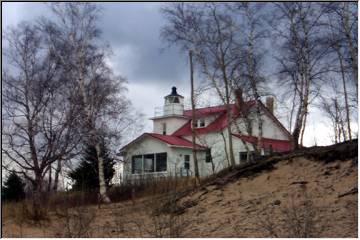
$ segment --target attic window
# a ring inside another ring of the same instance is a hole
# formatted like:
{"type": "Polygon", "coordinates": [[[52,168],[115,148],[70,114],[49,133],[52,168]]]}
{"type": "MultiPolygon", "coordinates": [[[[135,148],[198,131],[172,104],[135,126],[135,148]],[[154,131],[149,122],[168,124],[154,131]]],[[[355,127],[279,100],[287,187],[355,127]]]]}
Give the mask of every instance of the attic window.
{"type": "Polygon", "coordinates": [[[201,127],[205,127],[205,119],[203,118],[198,121],[200,122],[199,125],[201,127]]]}
{"type": "Polygon", "coordinates": [[[203,118],[199,119],[197,119],[195,123],[195,126],[196,128],[205,127],[205,119],[203,118]]]}

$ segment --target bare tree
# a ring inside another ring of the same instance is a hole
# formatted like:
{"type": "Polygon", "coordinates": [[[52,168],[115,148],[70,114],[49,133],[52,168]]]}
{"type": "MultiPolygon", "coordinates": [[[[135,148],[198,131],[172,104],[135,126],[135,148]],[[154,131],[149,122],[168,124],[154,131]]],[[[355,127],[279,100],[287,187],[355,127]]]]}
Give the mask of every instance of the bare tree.
{"type": "Polygon", "coordinates": [[[62,84],[59,75],[57,63],[52,60],[49,50],[44,44],[43,35],[36,25],[22,23],[16,28],[11,29],[5,35],[5,39],[8,46],[4,51],[4,60],[7,67],[2,71],[3,85],[3,113],[2,152],[19,173],[23,174],[25,178],[31,182],[35,190],[37,197],[44,189],[44,178],[54,162],[68,159],[77,154],[77,145],[81,137],[76,128],[77,122],[75,111],[69,104],[66,86],[62,84]]]}
{"type": "Polygon", "coordinates": [[[337,143],[347,140],[346,123],[345,118],[347,118],[346,109],[346,103],[344,107],[341,101],[341,97],[342,93],[338,90],[339,88],[339,82],[334,78],[330,78],[329,82],[330,85],[323,94],[320,95],[320,99],[319,108],[324,112],[326,117],[331,121],[333,129],[334,135],[334,142],[337,143]]]}
{"type": "Polygon", "coordinates": [[[340,41],[345,50],[344,52],[346,56],[347,62],[351,70],[352,74],[353,82],[357,90],[358,84],[358,60],[357,56],[358,48],[357,44],[358,42],[358,28],[357,30],[358,22],[357,3],[351,2],[342,2],[337,3],[333,2],[335,3],[330,3],[326,6],[332,20],[334,20],[331,26],[336,33],[341,37],[340,41]]]}
{"type": "Polygon", "coordinates": [[[227,124],[228,153],[232,167],[235,165],[231,129],[231,123],[233,116],[233,110],[231,106],[231,87],[237,74],[236,70],[239,64],[239,52],[235,41],[237,33],[234,21],[227,12],[226,4],[220,3],[205,3],[201,4],[181,3],[174,3],[163,8],[162,11],[168,23],[163,29],[162,36],[167,42],[179,45],[184,50],[193,49],[195,54],[194,56],[196,61],[201,67],[201,71],[218,94],[219,97],[226,106],[227,120],[227,124]]]}
{"type": "Polygon", "coordinates": [[[354,54],[355,50],[357,53],[357,17],[354,17],[354,8],[356,5],[349,3],[330,3],[326,5],[327,13],[327,20],[325,26],[328,26],[328,43],[333,51],[334,59],[334,68],[332,73],[338,73],[342,81],[343,94],[345,103],[346,117],[348,138],[352,140],[351,127],[349,95],[351,92],[349,89],[348,84],[353,85],[357,96],[358,92],[357,73],[357,54],[354,54]],[[353,78],[353,82],[347,80],[353,78]]]}
{"type": "MultiPolygon", "coordinates": [[[[236,3],[232,4],[229,4],[229,7],[238,17],[237,25],[238,31],[242,33],[240,41],[238,41],[241,49],[241,55],[240,67],[238,70],[239,77],[235,79],[233,88],[238,89],[242,89],[242,94],[251,96],[250,98],[256,100],[256,116],[251,118],[247,115],[244,119],[247,126],[249,126],[250,121],[257,118],[258,132],[258,137],[257,144],[254,144],[254,149],[257,154],[261,154],[262,146],[263,125],[262,116],[262,110],[260,104],[260,98],[264,93],[263,87],[264,85],[265,79],[262,75],[262,66],[264,51],[262,47],[264,40],[267,36],[264,26],[263,19],[264,12],[262,10],[265,5],[262,3],[236,3]]],[[[251,133],[252,129],[247,128],[248,135],[252,135],[251,133]]]]}
{"type": "MultiPolygon", "coordinates": [[[[292,132],[294,147],[296,148],[301,147],[305,130],[309,106],[318,95],[321,81],[324,74],[328,72],[328,67],[324,61],[328,51],[328,46],[322,43],[324,31],[321,31],[321,22],[325,11],[323,5],[316,3],[297,3],[277,3],[272,23],[274,33],[279,37],[275,40],[280,43],[280,55],[276,57],[280,65],[281,84],[287,86],[285,94],[293,98],[293,103],[291,115],[295,114],[295,118],[292,132]]],[[[293,121],[292,115],[290,120],[293,121]]]]}
{"type": "Polygon", "coordinates": [[[97,22],[100,12],[99,7],[92,3],[53,3],[50,8],[56,17],[54,21],[46,20],[42,20],[42,25],[47,34],[47,39],[50,44],[54,58],[59,62],[65,80],[70,82],[74,86],[73,91],[78,94],[71,100],[73,105],[77,106],[82,117],[81,122],[82,133],[85,137],[85,141],[95,147],[97,152],[99,172],[99,192],[100,200],[106,202],[110,202],[106,189],[103,172],[103,160],[100,149],[100,139],[114,140],[121,136],[121,132],[131,124],[129,110],[130,112],[130,103],[124,95],[126,81],[122,78],[114,75],[112,71],[106,64],[106,49],[100,43],[99,35],[100,31],[97,26],[97,22]]]}

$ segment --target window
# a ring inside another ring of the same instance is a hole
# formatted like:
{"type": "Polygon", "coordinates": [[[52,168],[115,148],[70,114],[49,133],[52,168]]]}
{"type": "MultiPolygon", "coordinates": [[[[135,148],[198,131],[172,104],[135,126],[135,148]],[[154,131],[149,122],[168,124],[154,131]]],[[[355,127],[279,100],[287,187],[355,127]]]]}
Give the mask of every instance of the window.
{"type": "Polygon", "coordinates": [[[162,132],[163,130],[163,135],[166,135],[166,123],[162,123],[162,127],[163,129],[162,132]]]}
{"type": "Polygon", "coordinates": [[[205,127],[205,119],[203,118],[199,120],[199,127],[205,127]]]}
{"type": "Polygon", "coordinates": [[[159,153],[155,154],[156,160],[156,172],[160,172],[167,171],[167,154],[166,152],[164,153],[159,153]]]}
{"type": "Polygon", "coordinates": [[[168,96],[166,100],[166,103],[180,103],[180,101],[178,97],[176,96],[168,96]]]}
{"type": "Polygon", "coordinates": [[[211,150],[212,149],[207,149],[206,151],[205,162],[209,163],[210,162],[212,161],[211,150]]]}
{"type": "Polygon", "coordinates": [[[195,128],[204,127],[205,127],[205,119],[203,118],[199,119],[198,118],[195,122],[195,128]]]}
{"type": "Polygon", "coordinates": [[[138,156],[133,156],[132,159],[132,174],[137,174],[142,173],[142,155],[136,155],[138,156]]]}
{"type": "Polygon", "coordinates": [[[190,155],[184,155],[184,169],[185,169],[189,170],[190,168],[190,155]]]}
{"type": "MultiPolygon", "coordinates": [[[[242,152],[240,152],[240,162],[246,162],[247,160],[247,156],[248,152],[246,151],[242,152]]],[[[249,160],[253,160],[254,154],[254,152],[249,152],[249,160]]]]}
{"type": "Polygon", "coordinates": [[[240,157],[239,155],[240,159],[239,157],[240,161],[241,162],[245,162],[247,159],[247,151],[243,152],[240,152],[240,157]]]}
{"type": "Polygon", "coordinates": [[[166,153],[149,154],[132,156],[132,160],[131,164],[132,174],[138,174],[156,172],[162,172],[167,171],[167,153],[165,152],[166,153]]]}
{"type": "Polygon", "coordinates": [[[154,172],[154,154],[146,154],[148,155],[144,155],[144,172],[154,172]]]}

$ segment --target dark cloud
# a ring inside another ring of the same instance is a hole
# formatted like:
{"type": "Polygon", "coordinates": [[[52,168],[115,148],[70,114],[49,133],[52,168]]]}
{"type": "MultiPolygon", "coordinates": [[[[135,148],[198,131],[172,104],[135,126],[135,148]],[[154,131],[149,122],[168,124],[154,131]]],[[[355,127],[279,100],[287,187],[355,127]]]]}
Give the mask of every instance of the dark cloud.
{"type": "Polygon", "coordinates": [[[119,69],[124,69],[121,72],[127,77],[130,82],[134,81],[139,82],[166,83],[170,82],[174,84],[181,82],[184,77],[185,60],[176,48],[164,48],[165,44],[160,40],[160,30],[164,23],[164,21],[160,13],[160,8],[163,3],[108,3],[102,5],[105,13],[100,23],[103,31],[103,38],[111,44],[115,54],[112,60],[114,61],[114,68],[119,69]],[[126,69],[122,66],[127,65],[126,69]]]}
{"type": "MultiPolygon", "coordinates": [[[[163,104],[163,96],[169,94],[170,90],[173,85],[177,86],[180,93],[189,101],[189,72],[186,54],[180,54],[178,50],[174,47],[164,49],[165,43],[161,42],[160,35],[161,28],[165,22],[160,13],[160,8],[165,3],[98,3],[103,9],[103,15],[99,23],[99,27],[102,31],[103,40],[109,43],[114,53],[109,60],[109,64],[113,67],[114,71],[126,77],[129,82],[129,88],[128,97],[132,101],[135,108],[145,113],[146,117],[151,117],[154,113],[154,108],[163,104]]],[[[9,26],[13,26],[22,21],[33,20],[40,16],[51,16],[50,11],[44,3],[7,2],[2,4],[2,26],[4,30],[9,26]]],[[[312,131],[318,121],[317,115],[310,115],[308,131],[306,141],[308,146],[316,137],[321,138],[318,136],[314,136],[315,131],[312,131]]],[[[269,78],[276,78],[270,74],[274,72],[272,61],[265,61],[266,68],[269,78]]],[[[146,121],[146,131],[152,131],[151,121],[146,121]]],[[[266,49],[271,49],[271,43],[266,41],[266,49]]],[[[204,99],[211,101],[214,97],[210,95],[204,99]]],[[[272,55],[269,51],[266,55],[272,55]]],[[[326,127],[323,127],[324,131],[324,136],[326,127]]],[[[325,140],[331,140],[326,137],[325,140]]]]}
{"type": "MultiPolygon", "coordinates": [[[[99,27],[102,31],[102,37],[111,47],[114,53],[111,58],[111,64],[115,71],[127,77],[129,82],[159,84],[163,83],[180,84],[184,76],[186,68],[185,59],[176,48],[168,48],[164,49],[165,44],[160,40],[160,30],[164,23],[160,10],[163,3],[120,3],[99,3],[103,10],[103,14],[99,22],[99,27]]],[[[33,20],[40,16],[49,16],[49,10],[45,3],[4,3],[3,11],[3,27],[16,24],[24,20],[33,20]]]]}
{"type": "MultiPolygon", "coordinates": [[[[102,16],[99,22],[99,27],[102,32],[102,39],[111,46],[113,53],[109,60],[109,63],[115,72],[124,76],[128,79],[129,85],[128,97],[133,103],[134,107],[144,113],[147,118],[152,117],[154,113],[154,108],[163,104],[163,96],[169,94],[173,85],[177,86],[182,95],[186,96],[189,91],[187,82],[189,73],[188,67],[186,63],[187,59],[185,54],[180,54],[177,48],[168,48],[164,49],[165,44],[160,40],[160,30],[164,23],[164,20],[161,15],[160,8],[165,3],[122,3],[99,3],[103,10],[102,16]]],[[[43,3],[3,3],[3,20],[2,25],[4,30],[9,26],[13,26],[22,21],[31,21],[41,16],[52,16],[49,8],[43,3]]],[[[152,131],[151,121],[146,121],[146,131],[152,131]]]]}

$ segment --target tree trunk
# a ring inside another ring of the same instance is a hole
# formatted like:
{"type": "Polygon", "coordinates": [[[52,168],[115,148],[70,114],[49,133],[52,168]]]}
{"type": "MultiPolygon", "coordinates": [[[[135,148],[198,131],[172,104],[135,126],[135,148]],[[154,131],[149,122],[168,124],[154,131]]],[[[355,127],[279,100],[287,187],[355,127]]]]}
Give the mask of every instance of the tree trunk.
{"type": "Polygon", "coordinates": [[[57,167],[55,173],[54,182],[53,191],[57,192],[56,191],[58,190],[59,176],[61,171],[62,165],[61,166],[61,162],[60,158],[57,162],[57,167]]]}
{"type": "Polygon", "coordinates": [[[300,144],[302,146],[303,146],[303,142],[304,134],[306,128],[307,114],[308,116],[307,112],[304,117],[303,123],[301,131],[300,144]]]}
{"type": "Polygon", "coordinates": [[[221,135],[223,139],[224,143],[224,149],[226,157],[227,163],[228,163],[228,167],[232,166],[231,165],[228,152],[227,146],[226,139],[224,135],[223,131],[221,131],[221,135]]]}
{"type": "Polygon", "coordinates": [[[108,196],[107,195],[105,180],[104,175],[104,160],[102,156],[101,149],[99,142],[97,142],[95,146],[96,150],[97,157],[98,161],[98,166],[99,184],[99,189],[100,199],[102,202],[109,203],[111,202],[108,196]]]}
{"type": "Polygon", "coordinates": [[[303,121],[303,108],[302,104],[304,104],[301,102],[298,110],[296,119],[294,128],[292,133],[294,149],[299,149],[299,140],[302,127],[303,121]]]}
{"type": "Polygon", "coordinates": [[[229,154],[230,160],[232,167],[234,167],[236,163],[235,162],[233,148],[233,143],[232,139],[231,126],[232,122],[231,120],[232,116],[230,106],[230,104],[227,104],[227,126],[228,124],[227,129],[229,145],[229,154]]]}
{"type": "Polygon", "coordinates": [[[194,166],[196,185],[199,183],[200,183],[199,171],[198,166],[197,155],[196,142],[195,123],[196,119],[195,112],[195,105],[194,88],[193,69],[192,51],[190,49],[189,53],[190,67],[190,74],[191,92],[191,96],[192,116],[192,152],[194,164],[194,166]]]}
{"type": "Polygon", "coordinates": [[[53,164],[50,164],[49,167],[49,174],[48,178],[49,176],[48,181],[48,192],[51,192],[52,188],[52,166],[51,165],[53,164]]]}
{"type": "MultiPolygon", "coordinates": [[[[103,157],[102,157],[100,144],[98,138],[99,137],[94,125],[92,122],[91,118],[90,103],[89,103],[87,98],[84,80],[83,69],[85,69],[84,64],[84,62],[82,61],[80,65],[79,76],[79,80],[78,80],[80,91],[81,96],[82,94],[82,99],[83,99],[86,117],[86,126],[89,131],[90,138],[91,144],[95,144],[96,154],[98,159],[99,187],[99,191],[100,201],[104,202],[105,203],[109,203],[111,202],[109,197],[108,197],[104,178],[103,161],[103,157]]],[[[79,56],[80,54],[81,53],[76,54],[79,56]]],[[[80,57],[78,58],[84,60],[80,57]]]]}
{"type": "Polygon", "coordinates": [[[40,220],[42,217],[42,205],[43,183],[43,179],[41,173],[35,173],[35,182],[33,200],[33,216],[31,216],[35,219],[40,220]]]}
{"type": "Polygon", "coordinates": [[[347,128],[348,134],[350,141],[352,138],[351,132],[350,117],[349,108],[347,90],[346,86],[345,71],[343,61],[343,57],[338,46],[336,46],[336,50],[338,55],[341,71],[342,80],[343,86],[344,95],[345,103],[346,114],[347,128]]]}
{"type": "Polygon", "coordinates": [[[232,117],[232,110],[230,106],[230,98],[228,81],[225,73],[223,69],[225,84],[225,95],[226,105],[227,123],[227,129],[229,145],[229,155],[232,168],[233,167],[234,167],[236,163],[235,162],[233,148],[232,135],[231,131],[232,117]]]}

